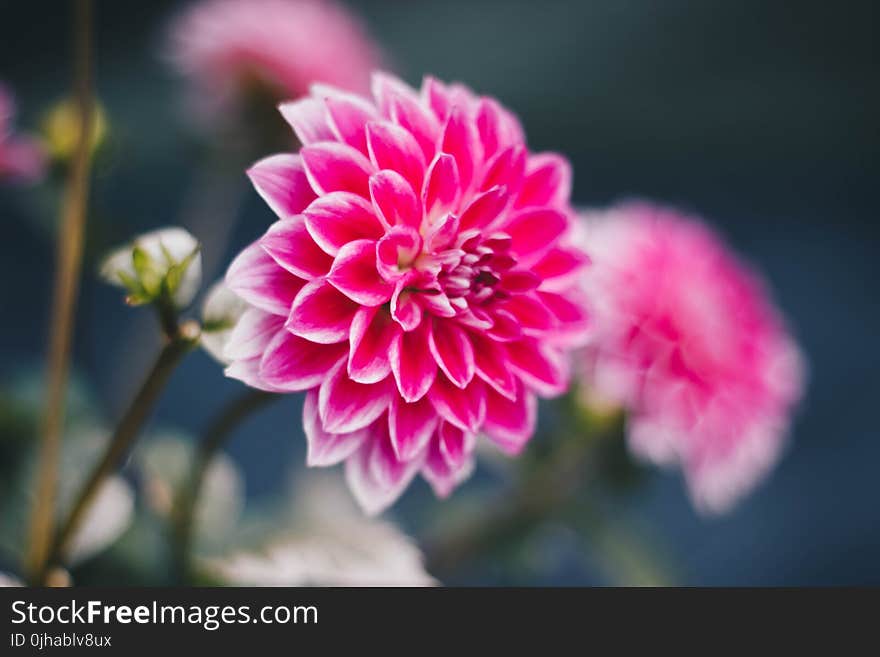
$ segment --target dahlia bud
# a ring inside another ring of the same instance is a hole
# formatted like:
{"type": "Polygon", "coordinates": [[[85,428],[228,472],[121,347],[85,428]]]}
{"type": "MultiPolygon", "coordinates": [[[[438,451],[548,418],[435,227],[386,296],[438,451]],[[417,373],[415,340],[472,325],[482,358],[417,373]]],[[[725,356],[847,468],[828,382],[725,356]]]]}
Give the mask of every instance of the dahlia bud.
{"type": "Polygon", "coordinates": [[[201,344],[210,355],[223,364],[229,364],[232,360],[224,355],[225,348],[240,317],[247,309],[247,303],[230,290],[221,279],[211,287],[206,295],[202,310],[202,333],[201,344]]]}
{"type": "Polygon", "coordinates": [[[127,302],[131,305],[142,305],[163,300],[169,301],[177,308],[183,308],[191,302],[197,292],[201,282],[201,263],[200,246],[197,240],[184,229],[171,227],[154,231],[137,237],[133,242],[113,251],[104,260],[100,268],[101,275],[108,283],[124,287],[128,291],[127,302]]]}

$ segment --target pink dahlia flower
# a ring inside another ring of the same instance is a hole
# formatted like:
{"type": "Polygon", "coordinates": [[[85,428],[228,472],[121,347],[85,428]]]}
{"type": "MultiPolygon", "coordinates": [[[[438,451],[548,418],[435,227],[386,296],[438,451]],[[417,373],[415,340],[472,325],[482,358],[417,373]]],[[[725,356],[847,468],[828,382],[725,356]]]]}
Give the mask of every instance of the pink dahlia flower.
{"type": "Polygon", "coordinates": [[[762,478],[778,458],[788,429],[793,406],[803,392],[803,371],[801,355],[760,280],[728,251],[723,243],[705,225],[673,211],[644,204],[631,204],[589,216],[586,227],[593,263],[587,283],[595,318],[585,373],[588,387],[602,398],[623,404],[630,412],[627,434],[632,451],[658,464],[679,463],[683,469],[693,501],[700,510],[715,512],[726,510],[762,478]]]}
{"type": "Polygon", "coordinates": [[[380,52],[357,17],[332,0],[203,0],[179,16],[171,27],[169,53],[172,64],[195,83],[193,99],[209,115],[228,109],[252,83],[257,82],[277,95],[277,99],[297,97],[307,94],[311,83],[322,82],[359,92],[368,90],[370,73],[380,62],[380,52]]]}
{"type": "Polygon", "coordinates": [[[12,95],[0,84],[0,181],[35,182],[41,178],[45,171],[46,164],[44,151],[37,140],[27,137],[14,134],[12,128],[12,123],[15,113],[15,107],[12,95]]]}
{"type": "Polygon", "coordinates": [[[576,276],[586,256],[565,244],[571,223],[569,162],[557,154],[528,152],[518,119],[491,98],[479,97],[464,87],[426,79],[420,94],[391,76],[374,77],[372,100],[321,87],[305,99],[280,106],[303,146],[299,154],[276,155],[258,162],[249,172],[252,182],[280,220],[234,260],[225,277],[229,287],[251,305],[231,335],[225,355],[233,361],[226,374],[259,388],[284,392],[307,391],[304,412],[309,464],[320,466],[346,461],[347,482],[366,511],[377,512],[393,502],[418,472],[444,497],[470,473],[476,436],[482,433],[508,453],[517,454],[535,430],[536,396],[556,396],[568,386],[566,350],[584,336],[585,318],[576,276]]]}

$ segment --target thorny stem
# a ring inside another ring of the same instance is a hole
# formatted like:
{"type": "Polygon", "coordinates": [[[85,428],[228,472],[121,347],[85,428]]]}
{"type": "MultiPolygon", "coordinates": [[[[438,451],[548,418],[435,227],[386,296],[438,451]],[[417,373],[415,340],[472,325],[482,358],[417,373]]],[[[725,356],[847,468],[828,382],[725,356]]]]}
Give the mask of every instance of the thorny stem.
{"type": "Polygon", "coordinates": [[[78,138],[67,181],[62,204],[61,224],[57,240],[55,277],[51,315],[45,416],[39,457],[35,500],[30,521],[29,548],[24,569],[32,578],[42,578],[49,552],[56,499],[61,435],[65,411],[65,394],[69,372],[70,352],[81,267],[87,207],[94,100],[92,86],[92,0],[77,0],[75,8],[75,91],[79,122],[78,138]]]}
{"type": "Polygon", "coordinates": [[[106,478],[120,466],[137,437],[140,430],[172,373],[181,360],[198,342],[200,329],[196,322],[186,322],[170,337],[161,351],[155,363],[119,423],[102,458],[94,468],[75,500],[70,512],[55,538],[50,555],[49,566],[65,561],[72,540],[80,526],[90,505],[94,500],[106,478]]]}
{"type": "Polygon", "coordinates": [[[199,441],[192,459],[188,478],[184,480],[172,512],[172,527],[177,575],[180,580],[187,579],[191,571],[191,551],[194,532],[195,511],[206,473],[213,459],[223,446],[236,428],[246,419],[269,403],[279,398],[281,395],[257,390],[248,390],[225,406],[221,410],[209,423],[199,441]]]}

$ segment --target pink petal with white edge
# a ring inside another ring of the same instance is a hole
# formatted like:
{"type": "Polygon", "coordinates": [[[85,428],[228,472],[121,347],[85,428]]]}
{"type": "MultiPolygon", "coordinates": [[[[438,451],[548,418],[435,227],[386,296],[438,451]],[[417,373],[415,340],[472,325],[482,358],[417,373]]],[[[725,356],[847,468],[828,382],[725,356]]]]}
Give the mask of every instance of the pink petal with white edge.
{"type": "Polygon", "coordinates": [[[498,222],[509,201],[509,195],[506,187],[497,185],[474,197],[460,217],[460,230],[481,229],[498,222]]]}
{"type": "Polygon", "coordinates": [[[400,393],[404,400],[411,403],[416,402],[424,396],[435,381],[438,368],[430,353],[428,345],[428,322],[422,322],[413,331],[400,333],[392,340],[389,355],[393,375],[400,393]]]}
{"type": "Polygon", "coordinates": [[[328,277],[330,283],[355,302],[367,306],[377,306],[390,300],[394,287],[382,278],[377,271],[376,254],[376,243],[370,240],[357,240],[346,245],[339,250],[328,277]]]}
{"type": "Polygon", "coordinates": [[[282,103],[277,107],[285,120],[290,124],[301,144],[308,145],[313,143],[331,140],[335,138],[327,120],[326,109],[323,102],[315,98],[308,97],[295,101],[282,103]]]}
{"type": "Polygon", "coordinates": [[[303,421],[304,431],[307,441],[307,466],[312,467],[320,467],[331,466],[343,461],[354,453],[364,442],[367,437],[367,430],[361,430],[349,433],[339,434],[332,434],[324,431],[320,421],[318,409],[318,392],[315,388],[306,393],[303,411],[303,421]]]}
{"type": "Polygon", "coordinates": [[[448,465],[453,469],[458,469],[462,467],[473,451],[475,444],[475,435],[465,431],[445,421],[440,427],[438,434],[438,443],[441,454],[448,465]]]}
{"type": "Polygon", "coordinates": [[[572,183],[572,175],[571,166],[567,159],[555,153],[541,153],[528,158],[525,177],[514,207],[519,208],[531,206],[548,206],[564,208],[570,198],[572,183]]]}
{"type": "Polygon", "coordinates": [[[259,194],[281,219],[297,215],[317,197],[309,184],[301,158],[297,155],[289,154],[277,154],[256,162],[246,173],[259,194]]]}
{"type": "Polygon", "coordinates": [[[306,282],[283,269],[257,242],[244,249],[233,261],[226,273],[225,281],[230,290],[252,305],[271,313],[286,317],[295,297],[306,282]]]}
{"type": "Polygon", "coordinates": [[[253,388],[269,392],[286,392],[283,388],[271,385],[262,380],[260,376],[260,367],[261,357],[257,357],[245,360],[239,360],[232,363],[223,371],[226,377],[238,380],[253,388]]]}
{"type": "Polygon", "coordinates": [[[415,95],[392,94],[389,103],[390,107],[391,119],[412,134],[421,147],[426,162],[431,160],[435,156],[436,145],[441,129],[440,123],[429,109],[424,107],[415,95]]]}
{"type": "Polygon", "coordinates": [[[434,439],[429,445],[424,465],[421,471],[422,475],[431,486],[436,496],[440,498],[447,498],[455,488],[468,478],[472,474],[474,467],[474,460],[472,456],[467,458],[460,467],[456,468],[451,467],[440,450],[439,439],[434,439]]]}
{"type": "Polygon", "coordinates": [[[425,215],[428,219],[442,216],[456,209],[460,195],[461,190],[457,165],[453,156],[445,153],[438,153],[430,165],[426,175],[422,194],[422,198],[425,215]]]}
{"type": "Polygon", "coordinates": [[[395,289],[391,301],[391,313],[392,317],[401,327],[405,331],[411,331],[418,327],[422,319],[423,313],[421,305],[418,303],[416,294],[406,289],[408,282],[408,278],[404,277],[395,284],[395,289]]]}
{"type": "Polygon", "coordinates": [[[316,244],[306,227],[305,217],[301,214],[275,222],[259,241],[263,249],[282,267],[296,276],[307,279],[325,276],[330,269],[333,259],[316,244]]]}
{"type": "Polygon", "coordinates": [[[391,170],[398,172],[411,184],[413,189],[420,189],[422,185],[426,164],[422,150],[415,139],[406,129],[389,122],[371,122],[366,127],[368,150],[371,159],[378,169],[391,170]]]}
{"type": "Polygon", "coordinates": [[[497,186],[504,186],[512,197],[518,194],[522,184],[526,163],[526,151],[522,145],[516,144],[496,153],[486,164],[482,180],[479,189],[487,190],[497,186]]]}
{"type": "Polygon", "coordinates": [[[566,337],[566,345],[577,346],[585,344],[589,340],[590,319],[587,309],[587,301],[580,298],[580,293],[571,293],[567,295],[538,291],[537,295],[545,306],[552,312],[557,321],[557,331],[566,337]]]}
{"type": "Polygon", "coordinates": [[[385,412],[390,404],[394,391],[389,379],[373,384],[362,384],[352,381],[348,376],[344,361],[328,372],[324,372],[324,380],[319,389],[319,411],[324,430],[331,433],[347,433],[361,429],[371,424],[385,412]]]}
{"type": "Polygon", "coordinates": [[[474,124],[463,107],[453,105],[447,118],[440,140],[440,150],[453,156],[456,162],[460,179],[460,184],[463,189],[468,189],[473,181],[475,170],[482,162],[482,147],[474,124]]]}
{"type": "Polygon", "coordinates": [[[542,333],[553,329],[557,324],[556,318],[552,313],[535,293],[529,294],[518,294],[514,295],[504,303],[503,308],[517,319],[524,332],[528,334],[542,333]]]}
{"type": "Polygon", "coordinates": [[[495,389],[498,393],[507,397],[512,400],[516,399],[517,382],[513,374],[507,366],[507,351],[504,345],[484,336],[472,333],[470,337],[473,345],[475,361],[475,370],[478,377],[495,389]]]}
{"type": "Polygon", "coordinates": [[[332,256],[337,255],[340,248],[353,241],[364,239],[378,240],[384,233],[383,227],[377,217],[371,204],[360,196],[346,192],[334,192],[316,199],[303,213],[307,230],[318,246],[326,253],[332,256]]]}
{"type": "Polygon", "coordinates": [[[262,355],[271,340],[283,325],[283,320],[281,316],[265,312],[257,308],[249,308],[241,316],[232,330],[225,346],[223,355],[231,361],[238,360],[246,360],[262,355]]]}
{"type": "Polygon", "coordinates": [[[399,173],[389,170],[383,170],[372,176],[369,181],[370,192],[374,207],[379,217],[388,228],[398,225],[404,225],[419,229],[422,217],[422,208],[410,183],[399,173]]]}
{"type": "Polygon", "coordinates": [[[567,389],[569,375],[567,362],[559,351],[551,347],[545,346],[539,341],[533,338],[525,338],[519,341],[507,344],[508,361],[511,368],[523,381],[530,388],[542,396],[551,397],[561,394],[567,389]]]}
{"type": "Polygon", "coordinates": [[[393,100],[398,97],[404,96],[417,99],[418,97],[415,91],[400,79],[395,76],[385,72],[377,71],[372,74],[371,83],[371,90],[375,101],[381,116],[387,119],[391,119],[391,109],[393,100]]]}
{"type": "Polygon", "coordinates": [[[512,237],[511,252],[518,257],[520,266],[527,267],[539,261],[553,246],[559,238],[568,228],[568,219],[563,213],[549,208],[525,209],[513,215],[504,227],[504,231],[512,237]]]}
{"type": "Polygon", "coordinates": [[[422,248],[422,238],[416,230],[407,226],[397,226],[390,230],[386,234],[377,244],[376,250],[377,258],[377,269],[381,277],[390,282],[394,282],[407,274],[411,269],[412,265],[422,248]]]}
{"type": "Polygon", "coordinates": [[[465,388],[474,377],[475,371],[474,350],[467,333],[452,322],[440,320],[435,320],[429,323],[429,350],[440,368],[446,375],[450,381],[460,388],[465,388]]]}
{"type": "Polygon", "coordinates": [[[399,460],[409,461],[423,452],[425,447],[438,426],[439,419],[431,403],[424,398],[414,403],[407,403],[400,397],[395,395],[392,401],[389,412],[389,427],[391,443],[399,460]]]}
{"type": "Polygon", "coordinates": [[[389,356],[391,343],[401,329],[391,318],[386,310],[378,307],[363,307],[357,312],[351,325],[350,336],[350,350],[347,372],[354,381],[361,383],[375,383],[384,379],[390,374],[391,368],[389,356]]]}
{"type": "Polygon", "coordinates": [[[497,445],[508,454],[514,455],[519,454],[534,432],[537,420],[537,400],[535,395],[525,390],[523,386],[519,384],[517,392],[517,397],[514,402],[490,389],[486,394],[486,416],[481,430],[497,445]]]}
{"type": "Polygon", "coordinates": [[[590,260],[586,254],[578,250],[559,247],[553,247],[531,270],[542,279],[541,290],[563,291],[571,286],[582,273],[584,268],[589,264],[590,260]]]}
{"type": "Polygon", "coordinates": [[[425,76],[421,90],[422,101],[432,110],[436,117],[441,122],[445,122],[451,107],[449,92],[445,84],[431,76],[425,76]]]}
{"type": "Polygon", "coordinates": [[[351,146],[337,142],[320,142],[302,148],[300,152],[310,184],[317,194],[321,195],[336,191],[348,191],[369,199],[369,176],[376,172],[374,165],[361,153],[351,146]]]}
{"type": "Polygon", "coordinates": [[[444,375],[440,374],[428,392],[428,398],[436,410],[444,419],[465,431],[476,432],[482,423],[485,413],[485,398],[486,394],[485,385],[480,380],[475,380],[464,390],[460,389],[450,382],[444,375]]]}
{"type": "Polygon", "coordinates": [[[319,345],[294,335],[282,328],[275,336],[269,344],[261,359],[259,373],[261,379],[275,388],[289,392],[295,392],[309,389],[318,385],[325,380],[328,371],[338,364],[343,362],[348,346],[344,343],[329,345],[319,345]]]}
{"type": "Polygon", "coordinates": [[[387,422],[379,421],[376,426],[386,425],[384,435],[370,437],[355,454],[346,460],[345,469],[346,481],[356,500],[363,510],[370,515],[377,515],[387,508],[397,500],[421,468],[421,462],[418,458],[408,462],[402,467],[394,469],[395,478],[390,482],[377,479],[374,450],[386,450],[379,454],[379,458],[388,458],[388,453],[390,440],[387,436],[387,422]]]}
{"type": "Polygon", "coordinates": [[[328,124],[332,132],[337,139],[355,148],[366,156],[367,150],[365,127],[366,123],[376,118],[376,112],[373,106],[362,98],[356,95],[324,85],[312,85],[312,95],[323,99],[326,108],[328,124]]]}
{"type": "Polygon", "coordinates": [[[507,112],[492,98],[481,98],[478,104],[476,112],[476,123],[485,158],[489,158],[497,152],[511,145],[522,141],[521,136],[511,124],[507,112]]]}
{"type": "Polygon", "coordinates": [[[306,285],[300,292],[295,299],[285,327],[294,334],[319,344],[331,344],[347,340],[352,321],[360,306],[352,301],[323,279],[318,279],[306,285]]]}

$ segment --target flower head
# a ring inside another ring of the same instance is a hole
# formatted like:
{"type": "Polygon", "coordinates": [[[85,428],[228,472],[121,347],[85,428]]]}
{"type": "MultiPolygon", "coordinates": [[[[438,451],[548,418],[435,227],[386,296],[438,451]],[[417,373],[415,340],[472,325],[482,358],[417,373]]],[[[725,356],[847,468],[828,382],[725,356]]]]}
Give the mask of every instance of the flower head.
{"type": "Polygon", "coordinates": [[[534,431],[537,395],[553,396],[567,388],[566,350],[584,336],[585,318],[575,281],[586,256],[566,244],[572,216],[569,200],[571,177],[568,161],[556,154],[529,152],[518,120],[492,98],[479,97],[465,87],[426,79],[419,93],[393,77],[379,74],[374,77],[372,100],[320,86],[307,98],[280,107],[304,146],[298,155],[276,155],[260,161],[248,172],[256,188],[280,218],[262,238],[242,252],[227,270],[226,283],[251,306],[233,331],[225,355],[234,361],[226,373],[251,385],[273,391],[307,391],[304,414],[310,465],[329,465],[345,460],[348,483],[364,508],[375,513],[391,503],[420,472],[440,495],[447,495],[470,472],[475,438],[482,433],[510,454],[518,453],[534,431]]]}
{"type": "Polygon", "coordinates": [[[595,320],[584,375],[591,392],[624,405],[630,411],[628,433],[631,450],[656,463],[679,463],[683,469],[693,501],[700,510],[722,512],[755,485],[778,458],[789,425],[791,409],[803,391],[802,357],[758,278],[738,261],[705,225],[670,210],[645,204],[631,204],[589,215],[586,227],[593,262],[588,285],[595,320]]]}
{"type": "Polygon", "coordinates": [[[227,109],[254,85],[276,96],[276,100],[304,95],[313,82],[323,82],[355,91],[368,89],[370,71],[380,62],[379,50],[357,18],[333,0],[203,0],[179,16],[171,26],[169,47],[172,64],[195,83],[193,98],[209,116],[227,109]]]}
{"type": "Polygon", "coordinates": [[[46,166],[45,155],[42,147],[38,141],[32,138],[13,134],[12,123],[15,113],[15,106],[11,93],[0,84],[0,181],[35,182],[43,176],[46,166]]]}

